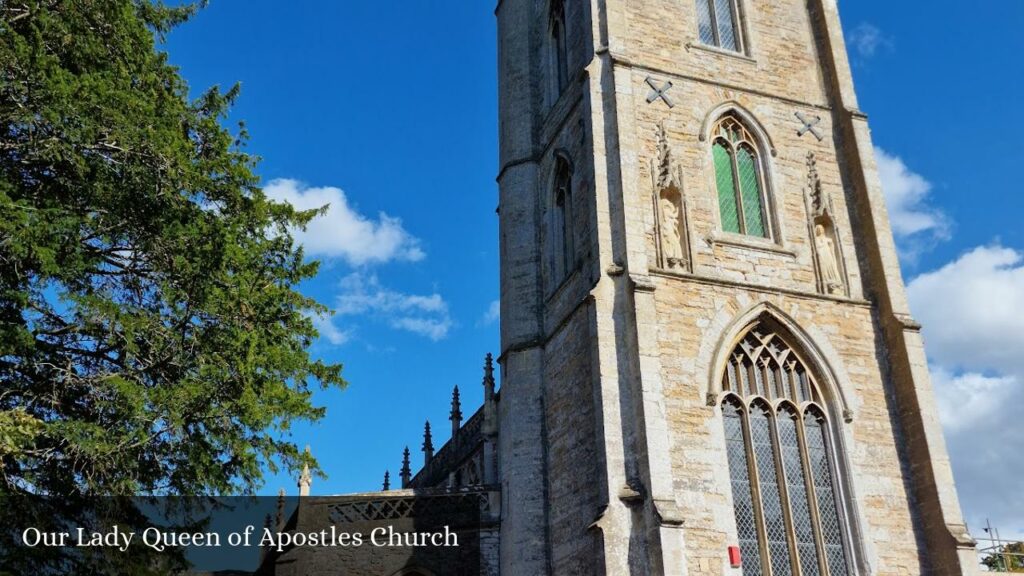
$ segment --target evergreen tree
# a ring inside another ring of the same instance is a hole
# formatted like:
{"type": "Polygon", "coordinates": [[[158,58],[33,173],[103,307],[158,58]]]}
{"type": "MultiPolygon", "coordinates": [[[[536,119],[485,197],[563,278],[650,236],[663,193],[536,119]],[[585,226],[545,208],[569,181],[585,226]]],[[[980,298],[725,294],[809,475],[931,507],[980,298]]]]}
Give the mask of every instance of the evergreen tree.
{"type": "Polygon", "coordinates": [[[258,488],[264,468],[297,470],[306,459],[286,437],[295,421],[319,419],[325,412],[311,403],[311,389],[344,385],[340,366],[312,359],[307,349],[317,335],[311,318],[327,310],[295,289],[318,272],[316,262],[307,262],[289,232],[315,216],[266,199],[259,186],[255,158],[243,151],[244,126],[233,133],[222,125],[239,88],[213,89],[190,101],[186,82],[157,47],[157,40],[196,11],[195,5],[169,7],[149,0],[4,0],[0,2],[0,477],[0,495],[39,494],[70,496],[151,494],[233,494],[258,488]]]}

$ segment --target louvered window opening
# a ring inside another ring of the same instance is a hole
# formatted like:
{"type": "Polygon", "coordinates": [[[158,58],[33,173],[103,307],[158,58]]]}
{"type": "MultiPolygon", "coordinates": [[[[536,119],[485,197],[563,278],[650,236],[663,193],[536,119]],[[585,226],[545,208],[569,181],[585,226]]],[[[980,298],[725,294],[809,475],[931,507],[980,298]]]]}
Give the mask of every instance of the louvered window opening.
{"type": "Polygon", "coordinates": [[[723,231],[767,238],[770,232],[768,225],[763,163],[754,136],[733,116],[726,116],[717,123],[712,133],[713,141],[713,156],[718,197],[723,231]]]}
{"type": "Polygon", "coordinates": [[[741,35],[737,26],[738,16],[735,0],[696,0],[700,43],[740,53],[743,49],[741,35]]]}
{"type": "Polygon", "coordinates": [[[831,441],[822,397],[813,377],[802,360],[782,336],[759,323],[744,336],[730,356],[723,377],[723,390],[727,392],[722,407],[735,517],[744,576],[845,576],[849,573],[842,518],[838,506],[831,441]]]}
{"type": "Polygon", "coordinates": [[[551,268],[553,281],[556,285],[566,278],[575,266],[575,253],[572,208],[572,172],[567,162],[559,157],[556,168],[555,185],[552,210],[553,210],[551,237],[552,247],[551,252],[551,268]]]}
{"type": "Polygon", "coordinates": [[[560,0],[556,0],[552,5],[550,30],[551,54],[551,61],[555,92],[554,96],[556,100],[568,85],[568,49],[567,45],[565,11],[564,3],[560,0]]]}

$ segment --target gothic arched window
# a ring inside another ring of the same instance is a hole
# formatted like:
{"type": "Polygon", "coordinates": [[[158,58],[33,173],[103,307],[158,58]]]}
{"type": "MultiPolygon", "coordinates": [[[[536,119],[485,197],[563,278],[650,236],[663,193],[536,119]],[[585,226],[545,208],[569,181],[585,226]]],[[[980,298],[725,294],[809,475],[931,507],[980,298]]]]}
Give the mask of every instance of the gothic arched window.
{"type": "Polygon", "coordinates": [[[823,398],[814,377],[798,354],[779,332],[760,322],[747,332],[729,357],[723,377],[722,387],[726,394],[722,404],[727,456],[730,474],[738,539],[744,576],[846,576],[850,573],[836,476],[838,472],[834,456],[836,449],[831,436],[823,398]]]}
{"type": "Polygon", "coordinates": [[[552,95],[551,102],[556,101],[568,84],[568,56],[564,0],[551,0],[550,12],[549,63],[550,79],[552,95]]]}
{"type": "Polygon", "coordinates": [[[551,221],[549,239],[551,268],[553,285],[559,284],[573,269],[575,265],[575,256],[572,205],[572,172],[569,162],[564,158],[559,156],[556,165],[551,211],[551,221]]]}
{"type": "Polygon", "coordinates": [[[696,0],[700,41],[704,44],[736,52],[743,52],[742,34],[738,25],[739,14],[735,0],[696,0]]]}
{"type": "Polygon", "coordinates": [[[771,238],[771,229],[768,216],[769,204],[767,200],[764,163],[757,141],[749,130],[733,114],[727,114],[717,121],[711,133],[713,159],[722,226],[723,231],[760,237],[771,238]]]}

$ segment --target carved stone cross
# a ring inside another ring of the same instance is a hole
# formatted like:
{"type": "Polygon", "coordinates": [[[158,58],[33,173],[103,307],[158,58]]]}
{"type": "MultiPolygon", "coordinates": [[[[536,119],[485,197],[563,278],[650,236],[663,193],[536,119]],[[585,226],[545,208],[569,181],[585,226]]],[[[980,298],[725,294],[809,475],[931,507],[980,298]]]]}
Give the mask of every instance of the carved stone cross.
{"type": "Polygon", "coordinates": [[[663,100],[668,107],[670,108],[674,107],[674,103],[668,95],[667,93],[673,86],[672,82],[668,81],[664,82],[660,87],[652,76],[648,76],[645,81],[650,86],[651,90],[647,97],[647,102],[652,103],[659,99],[663,100]]]}
{"type": "Polygon", "coordinates": [[[812,118],[808,118],[800,112],[798,110],[794,115],[803,123],[803,127],[798,132],[798,136],[802,136],[808,132],[812,133],[819,141],[823,140],[824,136],[820,130],[816,127],[822,120],[820,116],[815,116],[812,118]]]}

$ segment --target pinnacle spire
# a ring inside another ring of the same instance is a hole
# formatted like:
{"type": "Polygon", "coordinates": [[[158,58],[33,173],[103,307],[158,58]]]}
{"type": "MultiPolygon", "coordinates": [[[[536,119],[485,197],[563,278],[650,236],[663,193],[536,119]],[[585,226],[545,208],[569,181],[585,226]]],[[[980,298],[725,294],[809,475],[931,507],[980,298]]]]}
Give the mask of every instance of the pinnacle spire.
{"type": "Polygon", "coordinates": [[[485,389],[484,397],[486,402],[493,398],[495,385],[494,375],[493,358],[491,353],[487,353],[485,359],[483,382],[483,385],[485,389]]]}
{"type": "MultiPolygon", "coordinates": [[[[303,466],[298,482],[298,486],[300,490],[300,496],[308,496],[312,482],[311,472],[307,461],[303,466]]],[[[304,455],[308,458],[311,454],[310,446],[308,444],[305,448],[304,455]]]]}
{"type": "Polygon", "coordinates": [[[658,173],[658,186],[665,187],[671,185],[672,176],[671,171],[672,165],[670,147],[669,149],[666,130],[663,122],[658,125],[658,152],[659,156],[658,173]]]}
{"type": "Polygon", "coordinates": [[[386,470],[384,474],[383,486],[382,487],[383,491],[389,491],[390,489],[390,474],[388,470],[386,470]]]}
{"type": "Polygon", "coordinates": [[[411,479],[410,456],[410,450],[408,446],[406,446],[403,453],[403,462],[400,474],[402,482],[402,487],[404,488],[408,487],[411,479]]]}
{"type": "Polygon", "coordinates": [[[455,439],[461,425],[462,417],[460,395],[458,386],[456,385],[453,390],[451,405],[451,410],[449,419],[452,423],[452,438],[455,439]]]}
{"type": "Polygon", "coordinates": [[[284,521],[285,499],[285,492],[284,488],[280,488],[278,495],[276,515],[275,526],[279,528],[283,525],[284,521]]]}
{"type": "Polygon", "coordinates": [[[432,442],[432,437],[430,423],[428,419],[425,424],[424,433],[424,439],[422,449],[424,453],[424,466],[429,465],[434,453],[434,448],[432,442]]]}
{"type": "Polygon", "coordinates": [[[808,171],[808,190],[811,200],[813,212],[815,216],[819,216],[826,212],[826,208],[822,191],[822,183],[817,168],[816,155],[812,152],[808,152],[806,158],[806,164],[808,171]]]}

